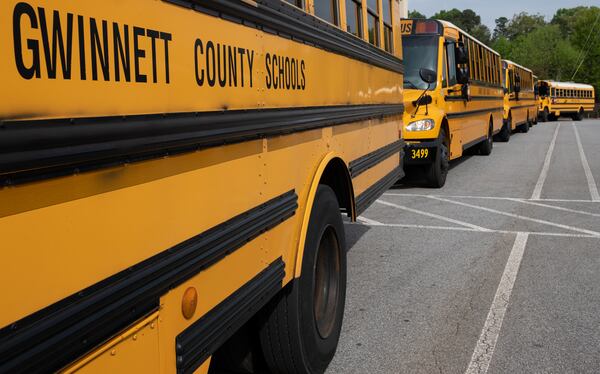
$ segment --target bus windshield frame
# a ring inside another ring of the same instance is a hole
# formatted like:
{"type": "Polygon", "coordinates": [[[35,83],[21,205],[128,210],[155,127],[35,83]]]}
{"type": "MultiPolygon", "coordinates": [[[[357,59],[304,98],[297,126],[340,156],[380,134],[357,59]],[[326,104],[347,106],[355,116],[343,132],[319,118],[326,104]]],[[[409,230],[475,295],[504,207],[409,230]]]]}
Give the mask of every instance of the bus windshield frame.
{"type": "MultiPolygon", "coordinates": [[[[429,69],[437,73],[438,71],[439,45],[440,35],[416,35],[404,36],[402,39],[404,59],[405,68],[404,85],[404,89],[418,89],[422,90],[427,89],[428,84],[421,79],[419,72],[421,68],[429,69]]],[[[437,86],[437,82],[431,84],[430,89],[435,89],[437,86]]]]}

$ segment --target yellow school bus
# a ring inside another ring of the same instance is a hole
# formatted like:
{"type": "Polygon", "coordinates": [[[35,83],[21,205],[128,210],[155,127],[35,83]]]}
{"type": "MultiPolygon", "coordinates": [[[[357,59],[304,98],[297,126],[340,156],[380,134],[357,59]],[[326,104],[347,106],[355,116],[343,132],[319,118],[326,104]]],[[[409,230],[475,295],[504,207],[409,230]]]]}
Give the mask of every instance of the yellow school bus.
{"type": "Polygon", "coordinates": [[[497,136],[498,140],[506,142],[510,140],[511,132],[517,129],[524,133],[528,132],[533,123],[533,119],[537,116],[537,103],[534,90],[534,77],[532,71],[509,60],[502,60],[502,77],[505,95],[504,96],[504,120],[502,129],[497,136]]]}
{"type": "Polygon", "coordinates": [[[581,121],[585,112],[590,112],[594,111],[595,95],[594,87],[590,85],[568,82],[558,82],[546,80],[541,80],[538,86],[539,95],[538,104],[540,121],[544,122],[557,120],[561,116],[571,117],[574,121],[581,121]]]}
{"type": "Polygon", "coordinates": [[[116,0],[94,1],[5,0],[0,3],[0,67],[3,89],[0,95],[0,213],[2,308],[0,314],[0,372],[183,373],[246,369],[254,364],[254,372],[323,373],[335,352],[342,323],[346,282],[346,247],[342,213],[354,219],[403,174],[400,164],[403,105],[403,66],[397,1],[379,1],[376,10],[365,1],[343,2],[315,0],[293,4],[282,1],[201,1],[116,0]]]}
{"type": "Polygon", "coordinates": [[[413,167],[425,169],[428,185],[439,188],[445,184],[450,160],[461,157],[466,149],[476,145],[481,154],[488,155],[492,152],[493,137],[502,127],[503,96],[500,55],[451,23],[443,21],[431,20],[408,19],[401,21],[401,25],[405,67],[404,96],[406,111],[404,117],[404,138],[407,142],[405,164],[408,172],[413,167]]]}
{"type": "Polygon", "coordinates": [[[535,107],[535,114],[533,118],[533,125],[537,125],[540,111],[539,113],[539,101],[538,103],[539,97],[539,78],[538,76],[534,74],[533,76],[534,88],[534,96],[536,104],[535,107]]]}

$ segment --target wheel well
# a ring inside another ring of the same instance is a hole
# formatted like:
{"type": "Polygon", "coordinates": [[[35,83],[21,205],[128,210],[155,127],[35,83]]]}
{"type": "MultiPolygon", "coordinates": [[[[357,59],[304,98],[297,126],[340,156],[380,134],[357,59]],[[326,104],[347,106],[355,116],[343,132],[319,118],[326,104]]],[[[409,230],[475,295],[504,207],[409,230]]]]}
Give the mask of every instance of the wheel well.
{"type": "Polygon", "coordinates": [[[449,124],[447,118],[443,118],[442,123],[442,127],[445,131],[447,143],[450,146],[451,136],[449,128],[449,124]]]}
{"type": "Polygon", "coordinates": [[[334,158],[327,165],[321,177],[319,184],[323,184],[332,188],[335,193],[342,212],[346,213],[350,217],[352,218],[353,210],[353,188],[349,172],[344,162],[339,158],[334,158]]]}

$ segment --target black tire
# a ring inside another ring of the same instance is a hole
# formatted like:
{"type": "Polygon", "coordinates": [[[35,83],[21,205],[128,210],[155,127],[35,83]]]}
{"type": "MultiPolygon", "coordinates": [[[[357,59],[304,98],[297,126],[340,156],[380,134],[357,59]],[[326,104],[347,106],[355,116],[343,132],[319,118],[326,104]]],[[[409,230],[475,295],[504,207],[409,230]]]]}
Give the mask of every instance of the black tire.
{"type": "Polygon", "coordinates": [[[530,125],[529,120],[525,120],[527,121],[519,126],[519,130],[523,133],[528,133],[530,128],[530,125]]]}
{"type": "Polygon", "coordinates": [[[492,153],[493,147],[493,124],[490,122],[488,130],[488,135],[486,139],[479,144],[478,149],[480,155],[488,156],[492,153]]]}
{"type": "Polygon", "coordinates": [[[545,107],[543,111],[540,114],[540,121],[543,122],[548,122],[549,120],[549,111],[547,107],[545,107]]]}
{"type": "Polygon", "coordinates": [[[580,111],[574,115],[573,116],[573,120],[576,121],[582,121],[584,116],[584,113],[582,109],[580,109],[580,111]]]}
{"type": "Polygon", "coordinates": [[[261,311],[260,340],[266,363],[271,373],[309,374],[324,372],[335,354],[342,326],[346,287],[346,248],[344,228],[335,193],[329,186],[319,185],[311,213],[302,262],[301,276],[286,287],[261,311]]]}
{"type": "Polygon", "coordinates": [[[426,168],[426,177],[427,185],[432,188],[441,188],[445,185],[449,168],[449,147],[446,135],[446,131],[442,127],[438,136],[439,145],[436,154],[436,158],[434,162],[426,168]]]}
{"type": "Polygon", "coordinates": [[[511,136],[512,130],[512,119],[510,115],[507,120],[503,122],[503,126],[501,130],[498,134],[497,137],[499,141],[504,142],[509,142],[511,136]]]}

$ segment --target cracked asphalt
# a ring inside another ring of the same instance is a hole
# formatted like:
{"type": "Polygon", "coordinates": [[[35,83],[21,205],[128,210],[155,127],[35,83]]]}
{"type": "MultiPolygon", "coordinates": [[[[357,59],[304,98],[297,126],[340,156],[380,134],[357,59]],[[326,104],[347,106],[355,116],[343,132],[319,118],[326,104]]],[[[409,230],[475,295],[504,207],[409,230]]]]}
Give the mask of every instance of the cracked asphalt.
{"type": "Polygon", "coordinates": [[[418,179],[403,181],[389,191],[365,213],[361,222],[346,225],[348,251],[348,285],[344,326],[336,355],[327,373],[600,373],[600,201],[593,201],[593,188],[600,188],[600,120],[589,120],[574,123],[581,139],[581,150],[576,139],[573,121],[562,121],[536,125],[528,134],[514,134],[509,143],[495,143],[491,157],[471,155],[453,163],[446,186],[439,190],[422,188],[418,179]],[[540,199],[532,199],[541,179],[540,199]],[[555,148],[548,150],[556,133],[555,148]],[[583,166],[582,154],[590,167],[583,166]],[[542,172],[549,159],[547,174],[542,172]]]}

